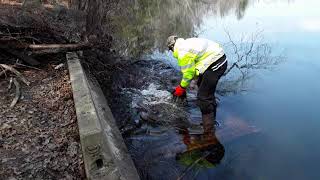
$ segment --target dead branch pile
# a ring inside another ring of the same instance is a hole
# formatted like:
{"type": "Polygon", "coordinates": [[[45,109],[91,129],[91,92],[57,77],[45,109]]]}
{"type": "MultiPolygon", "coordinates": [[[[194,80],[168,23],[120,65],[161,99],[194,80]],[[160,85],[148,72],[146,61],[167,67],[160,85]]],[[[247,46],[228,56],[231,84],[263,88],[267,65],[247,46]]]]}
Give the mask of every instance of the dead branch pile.
{"type": "MultiPolygon", "coordinates": [[[[103,38],[96,38],[96,36],[86,33],[86,12],[70,9],[66,6],[57,5],[55,6],[43,6],[36,8],[26,8],[21,4],[17,3],[13,5],[0,3],[0,54],[4,54],[10,57],[18,58],[31,65],[39,65],[41,62],[35,58],[40,55],[62,53],[69,51],[73,51],[93,48],[110,47],[111,36],[106,36],[103,38]]],[[[6,57],[0,57],[0,61],[2,64],[1,59],[9,59],[6,57]]]]}

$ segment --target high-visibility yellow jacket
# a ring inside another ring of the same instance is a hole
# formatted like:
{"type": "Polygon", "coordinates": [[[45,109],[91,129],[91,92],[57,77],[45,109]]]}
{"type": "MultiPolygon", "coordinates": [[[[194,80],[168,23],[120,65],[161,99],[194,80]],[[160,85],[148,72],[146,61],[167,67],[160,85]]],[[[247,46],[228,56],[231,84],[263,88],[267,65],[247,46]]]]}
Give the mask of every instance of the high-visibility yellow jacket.
{"type": "Polygon", "coordinates": [[[194,77],[204,73],[207,68],[213,63],[223,56],[224,52],[221,46],[217,43],[206,39],[196,38],[191,38],[187,39],[177,38],[174,48],[173,55],[178,61],[178,64],[181,68],[181,72],[183,73],[183,77],[180,84],[184,88],[188,87],[191,81],[194,77]]]}

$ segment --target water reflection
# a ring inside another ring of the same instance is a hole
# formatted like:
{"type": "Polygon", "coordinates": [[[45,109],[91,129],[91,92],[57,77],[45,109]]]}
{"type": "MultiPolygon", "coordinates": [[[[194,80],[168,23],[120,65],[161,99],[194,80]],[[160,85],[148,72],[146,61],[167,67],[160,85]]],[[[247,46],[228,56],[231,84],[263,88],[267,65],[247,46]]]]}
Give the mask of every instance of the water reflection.
{"type": "Polygon", "coordinates": [[[225,73],[220,85],[217,91],[218,94],[223,95],[233,93],[233,94],[249,90],[248,89],[248,82],[257,72],[261,70],[272,69],[281,63],[283,63],[286,59],[284,52],[278,49],[278,52],[274,52],[277,47],[263,41],[264,38],[262,30],[258,30],[251,34],[247,35],[243,35],[237,38],[229,33],[228,30],[224,30],[228,38],[228,42],[224,44],[225,48],[231,53],[228,53],[228,57],[230,64],[228,68],[225,73]]]}
{"type": "MultiPolygon", "coordinates": [[[[155,52],[163,52],[166,50],[165,41],[169,35],[176,34],[182,37],[195,37],[204,31],[209,31],[204,28],[213,28],[206,26],[201,26],[207,17],[224,17],[228,15],[233,14],[239,19],[243,18],[246,10],[251,2],[247,0],[232,0],[228,1],[218,0],[165,0],[161,1],[151,0],[136,0],[134,1],[121,1],[118,6],[122,7],[115,10],[112,22],[114,22],[115,34],[117,41],[115,46],[121,54],[128,56],[139,57],[143,55],[149,55],[155,52]]],[[[229,64],[230,64],[217,90],[218,94],[223,95],[241,92],[249,90],[248,83],[258,70],[265,69],[270,69],[283,62],[284,56],[281,54],[275,54],[274,50],[270,44],[262,41],[263,37],[262,31],[258,30],[252,34],[248,33],[242,36],[238,36],[238,34],[232,34],[226,29],[224,33],[219,35],[228,37],[226,42],[223,42],[226,50],[229,64]]],[[[162,55],[156,57],[156,59],[162,59],[167,58],[162,55]]]]}
{"type": "Polygon", "coordinates": [[[195,179],[199,171],[203,171],[214,168],[220,163],[224,156],[224,147],[214,133],[210,136],[198,135],[190,135],[189,133],[179,134],[175,133],[173,129],[167,129],[165,133],[156,135],[133,136],[129,138],[131,142],[131,146],[130,150],[137,148],[133,155],[134,160],[137,166],[142,179],[195,179]]]}
{"type": "Polygon", "coordinates": [[[248,0],[230,0],[226,1],[220,0],[164,0],[160,1],[154,0],[137,0],[133,1],[121,1],[118,6],[121,7],[114,12],[115,16],[113,20],[115,27],[115,35],[122,40],[118,42],[118,48],[122,54],[129,56],[140,56],[144,54],[148,54],[156,50],[165,51],[165,41],[168,36],[175,33],[181,37],[193,37],[198,35],[200,26],[202,24],[204,17],[208,15],[223,16],[233,13],[240,19],[244,16],[245,11],[248,6],[248,0]]]}
{"type": "MultiPolygon", "coordinates": [[[[221,132],[217,132],[217,137],[225,146],[226,153],[221,164],[216,168],[207,171],[208,176],[220,179],[319,179],[316,162],[319,158],[318,154],[320,147],[315,143],[319,137],[319,114],[318,109],[319,95],[319,83],[315,83],[319,75],[316,51],[319,43],[319,36],[316,20],[319,19],[318,1],[313,0],[307,2],[301,1],[288,5],[286,1],[256,1],[256,6],[243,11],[248,14],[239,22],[235,17],[222,19],[213,17],[204,20],[203,25],[212,25],[212,19],[216,19],[216,24],[221,24],[226,21],[232,24],[230,29],[232,39],[240,50],[242,44],[243,50],[239,57],[243,60],[233,67],[221,83],[222,90],[228,92],[236,89],[240,91],[247,90],[242,85],[256,73],[260,73],[264,77],[254,78],[255,93],[248,93],[244,96],[229,96],[222,99],[219,112],[224,111],[228,114],[233,113],[236,118],[230,121],[223,115],[224,124],[233,125],[228,129],[228,125],[221,132]],[[261,58],[255,58],[254,52],[250,58],[241,58],[250,43],[241,43],[241,38],[236,35],[254,31],[257,22],[265,27],[266,42],[259,42],[262,48],[261,58]],[[288,55],[291,60],[282,65],[268,61],[262,61],[259,65],[254,61],[260,59],[270,60],[270,54],[274,57],[274,53],[269,53],[270,42],[275,39],[281,43],[282,48],[289,48],[288,55]],[[244,138],[231,141],[240,126],[241,132],[249,128],[246,123],[255,124],[263,130],[263,135],[255,138],[244,138]],[[262,70],[276,65],[279,69],[270,73],[262,70]],[[239,122],[239,117],[245,120],[239,122]],[[301,105],[306,106],[301,110],[301,105]]],[[[159,14],[157,21],[165,21],[163,27],[158,23],[158,29],[154,29],[156,21],[150,19],[148,26],[141,22],[140,29],[128,28],[132,32],[127,40],[136,47],[143,47],[136,50],[124,50],[128,54],[143,54],[143,51],[150,52],[161,46],[161,42],[165,36],[166,31],[170,32],[178,31],[175,23],[168,27],[171,22],[188,22],[178,15],[176,19],[162,19],[159,14]],[[166,29],[162,35],[160,29],[166,29]],[[150,45],[141,46],[146,42],[150,45]]],[[[162,164],[163,168],[159,165],[154,166],[153,170],[155,179],[166,175],[172,179],[177,179],[177,170],[175,159],[164,160],[153,158],[155,163],[162,164]],[[170,176],[168,170],[173,171],[175,175],[170,176]]],[[[144,145],[148,146],[148,143],[141,143],[133,142],[137,152],[131,149],[138,165],[143,170],[148,163],[139,163],[144,155],[140,155],[141,149],[157,149],[152,146],[144,148],[144,145]]],[[[228,56],[230,64],[229,68],[239,59],[231,42],[225,45],[229,47],[228,56]]],[[[190,28],[182,28],[178,30],[189,37],[197,31],[197,22],[194,27],[188,23],[180,25],[190,28]]],[[[225,35],[222,27],[221,31],[215,29],[206,31],[202,37],[213,38],[214,34],[218,34],[219,38],[225,35]]],[[[173,138],[166,138],[152,137],[152,143],[161,143],[163,147],[173,142],[173,138]]],[[[118,22],[129,26],[135,23],[133,17],[131,22],[118,22]]],[[[163,10],[165,17],[173,17],[168,11],[163,10]]],[[[227,36],[217,40],[221,42],[229,41],[227,36]]],[[[139,73],[144,74],[143,78],[147,78],[149,74],[139,73]]],[[[142,78],[132,78],[137,82],[142,78]]],[[[179,170],[186,170],[184,166],[179,170]]],[[[151,14],[155,12],[149,10],[151,14]]],[[[199,175],[199,179],[204,176],[199,175]]]]}
{"type": "MultiPolygon", "coordinates": [[[[140,133],[136,132],[126,139],[129,146],[129,150],[136,164],[142,179],[199,179],[198,174],[206,175],[216,169],[224,157],[225,151],[224,145],[242,137],[259,133],[258,129],[249,125],[244,121],[235,117],[226,117],[222,128],[217,128],[215,133],[203,135],[194,135],[183,129],[175,127],[163,127],[161,132],[159,130],[159,126],[143,126],[147,131],[143,133],[139,130],[140,133]],[[180,133],[175,133],[178,128],[180,133]]],[[[158,119],[160,122],[162,119],[158,119]]]]}
{"type": "MultiPolygon", "coordinates": [[[[140,90],[126,86],[125,93],[121,96],[131,96],[133,100],[130,110],[140,114],[137,118],[138,127],[129,133],[126,140],[131,154],[142,179],[175,179],[188,175],[189,179],[193,179],[197,177],[197,172],[205,173],[209,169],[215,169],[216,165],[220,163],[224,156],[224,148],[222,144],[226,144],[245,136],[259,133],[258,129],[250,125],[244,121],[236,117],[231,117],[229,113],[220,112],[219,119],[222,125],[216,129],[212,129],[209,133],[195,135],[190,133],[188,130],[191,121],[195,124],[200,124],[201,119],[200,112],[196,105],[194,100],[196,96],[193,92],[189,92],[188,107],[178,107],[170,102],[171,95],[168,91],[161,89],[164,87],[150,84],[148,88],[140,90]],[[224,117],[220,116],[224,113],[224,117]]],[[[169,69],[160,67],[159,65],[155,65],[154,71],[145,73],[146,77],[154,79],[151,72],[161,73],[165,71],[167,75],[169,69]]],[[[147,63],[152,64],[152,61],[146,61],[141,67],[134,65],[127,67],[138,71],[143,70],[147,63]]],[[[170,78],[165,80],[153,81],[153,83],[166,84],[165,81],[171,82],[170,78]]],[[[129,80],[125,85],[131,84],[129,80]]],[[[132,78],[124,78],[128,80],[132,78]]],[[[171,71],[175,72],[172,68],[171,71]]]]}
{"type": "MultiPolygon", "coordinates": [[[[209,135],[191,135],[187,132],[188,133],[183,134],[183,141],[187,148],[185,152],[179,153],[177,155],[177,160],[182,164],[187,167],[182,175],[186,175],[187,171],[191,171],[192,168],[198,169],[199,168],[212,168],[219,164],[223,157],[225,152],[224,147],[220,142],[214,133],[209,135]]],[[[182,178],[181,175],[180,178],[182,178]]]]}

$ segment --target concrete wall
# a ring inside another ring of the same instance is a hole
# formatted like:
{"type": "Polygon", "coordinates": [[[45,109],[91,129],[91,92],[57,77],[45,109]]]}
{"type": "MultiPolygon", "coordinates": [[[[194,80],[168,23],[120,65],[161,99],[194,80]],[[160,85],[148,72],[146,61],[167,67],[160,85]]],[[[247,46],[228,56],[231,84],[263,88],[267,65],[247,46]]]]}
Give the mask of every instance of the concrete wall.
{"type": "Polygon", "coordinates": [[[98,84],[93,80],[89,80],[86,75],[81,66],[79,59],[76,52],[69,52],[67,56],[69,70],[73,91],[73,95],[76,111],[82,149],[86,173],[88,179],[115,179],[132,180],[139,179],[137,171],[124,143],[123,139],[119,130],[115,123],[114,118],[101,89],[98,84]]]}

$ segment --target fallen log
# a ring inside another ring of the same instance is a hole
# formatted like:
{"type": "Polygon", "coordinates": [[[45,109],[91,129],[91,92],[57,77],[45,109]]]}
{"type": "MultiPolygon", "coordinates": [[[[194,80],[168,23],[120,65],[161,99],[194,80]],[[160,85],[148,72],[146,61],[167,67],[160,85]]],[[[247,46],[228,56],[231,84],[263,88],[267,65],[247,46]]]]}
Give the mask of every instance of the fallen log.
{"type": "Polygon", "coordinates": [[[93,47],[93,44],[88,42],[84,42],[73,44],[30,44],[19,42],[13,42],[3,41],[6,42],[1,44],[3,45],[0,45],[0,49],[2,49],[15,56],[23,60],[32,65],[37,65],[34,59],[29,56],[23,55],[22,54],[17,52],[16,50],[21,49],[28,51],[32,54],[39,55],[48,54],[63,53],[61,52],[75,51],[87,49],[93,47]]]}
{"type": "MultiPolygon", "coordinates": [[[[3,1],[5,2],[0,2],[0,5],[4,6],[3,5],[9,6],[8,7],[8,8],[11,7],[9,8],[16,7],[21,8],[23,7],[23,3],[10,1],[9,2],[3,1]]],[[[50,10],[54,9],[55,6],[51,4],[47,4],[43,3],[40,5],[45,8],[50,10]]]]}
{"type": "Polygon", "coordinates": [[[70,50],[75,49],[86,47],[88,47],[89,43],[79,43],[75,44],[30,44],[26,47],[32,50],[36,50],[53,49],[66,49],[70,50]]]}
{"type": "Polygon", "coordinates": [[[32,54],[42,55],[43,54],[50,54],[66,52],[71,51],[75,51],[82,50],[90,48],[91,48],[94,46],[90,43],[78,43],[76,44],[32,44],[28,45],[26,49],[31,51],[32,54]]]}

